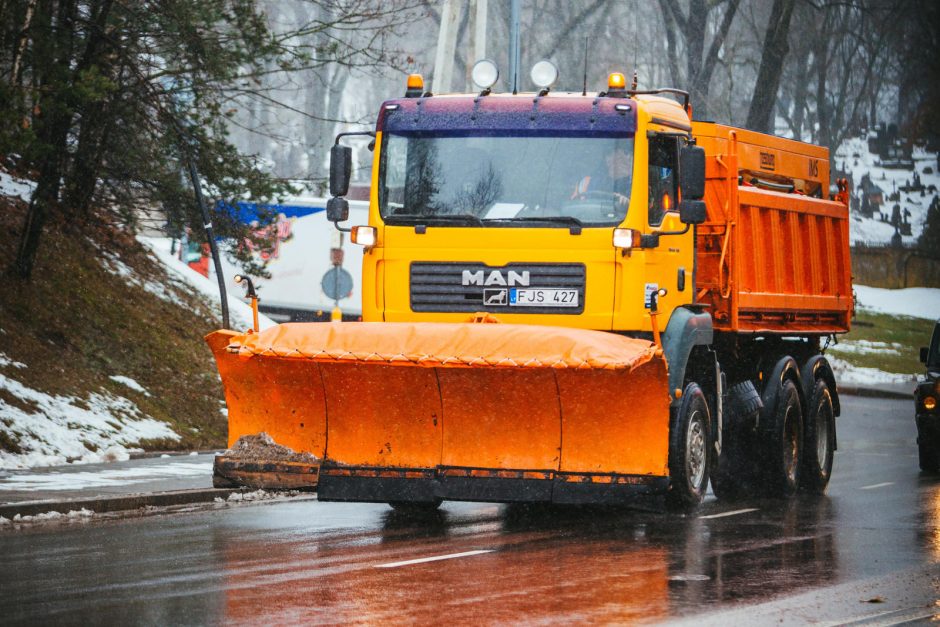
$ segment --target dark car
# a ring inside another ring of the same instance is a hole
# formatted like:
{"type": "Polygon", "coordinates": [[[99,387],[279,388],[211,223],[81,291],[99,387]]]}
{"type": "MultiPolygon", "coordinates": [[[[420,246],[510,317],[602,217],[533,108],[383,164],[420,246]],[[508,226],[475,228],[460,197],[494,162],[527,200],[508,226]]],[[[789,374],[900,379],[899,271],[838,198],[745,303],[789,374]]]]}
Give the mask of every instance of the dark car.
{"type": "Polygon", "coordinates": [[[916,421],[918,432],[919,461],[921,470],[929,472],[937,472],[940,468],[940,320],[937,320],[929,347],[921,347],[920,352],[920,359],[926,366],[926,379],[920,382],[915,390],[916,414],[916,421]]]}

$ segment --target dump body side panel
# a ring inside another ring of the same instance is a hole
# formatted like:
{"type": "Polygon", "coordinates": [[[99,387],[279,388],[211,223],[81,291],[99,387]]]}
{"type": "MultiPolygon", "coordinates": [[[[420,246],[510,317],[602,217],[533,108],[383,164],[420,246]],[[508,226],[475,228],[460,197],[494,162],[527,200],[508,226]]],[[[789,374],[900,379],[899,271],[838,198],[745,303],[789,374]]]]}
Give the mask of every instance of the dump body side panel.
{"type": "Polygon", "coordinates": [[[853,305],[849,254],[848,209],[845,204],[828,199],[828,150],[819,147],[711,123],[695,123],[694,131],[698,144],[706,150],[706,199],[709,219],[697,229],[696,300],[710,306],[717,330],[745,333],[800,334],[817,335],[847,331],[853,305]],[[786,192],[764,188],[768,185],[789,185],[796,191],[786,192]]]}

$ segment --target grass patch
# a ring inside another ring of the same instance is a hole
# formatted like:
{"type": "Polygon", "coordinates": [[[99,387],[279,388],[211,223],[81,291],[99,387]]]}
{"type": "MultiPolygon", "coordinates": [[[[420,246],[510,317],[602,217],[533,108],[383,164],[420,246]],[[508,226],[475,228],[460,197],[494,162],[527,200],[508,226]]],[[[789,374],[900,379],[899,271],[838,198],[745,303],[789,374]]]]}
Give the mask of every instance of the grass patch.
{"type": "Polygon", "coordinates": [[[855,366],[874,368],[892,373],[913,374],[923,372],[924,366],[919,360],[919,351],[920,347],[929,345],[935,322],[925,319],[868,312],[860,310],[853,324],[852,331],[839,338],[840,345],[830,346],[829,351],[835,356],[855,366]]]}
{"type": "MultiPolygon", "coordinates": [[[[4,389],[0,388],[0,401],[8,405],[19,409],[26,413],[31,414],[37,413],[39,410],[39,406],[34,402],[30,400],[21,398],[4,389]]],[[[3,421],[6,426],[10,426],[9,421],[3,421]]]]}
{"type": "Polygon", "coordinates": [[[20,454],[23,452],[15,436],[4,430],[0,430],[0,450],[6,451],[13,454],[20,454]]]}
{"type": "MultiPolygon", "coordinates": [[[[86,408],[89,395],[107,390],[132,400],[144,414],[168,423],[182,438],[180,442],[144,442],[145,447],[192,449],[221,447],[226,443],[227,423],[218,408],[223,395],[211,354],[202,337],[220,326],[206,302],[192,293],[176,290],[164,269],[126,230],[110,224],[108,216],[100,216],[97,222],[80,232],[63,221],[47,225],[30,282],[6,277],[0,307],[0,353],[29,366],[6,374],[28,387],[49,394],[75,397],[74,406],[86,408]],[[109,380],[112,375],[130,376],[153,395],[147,398],[109,380]],[[134,284],[108,269],[107,259],[112,256],[131,268],[139,284],[134,284]],[[175,303],[164,300],[141,287],[148,282],[160,283],[175,296],[175,303]]],[[[6,234],[0,238],[0,273],[8,267],[15,255],[26,204],[0,196],[0,229],[6,234]]],[[[17,406],[27,411],[21,400],[17,406]]]]}

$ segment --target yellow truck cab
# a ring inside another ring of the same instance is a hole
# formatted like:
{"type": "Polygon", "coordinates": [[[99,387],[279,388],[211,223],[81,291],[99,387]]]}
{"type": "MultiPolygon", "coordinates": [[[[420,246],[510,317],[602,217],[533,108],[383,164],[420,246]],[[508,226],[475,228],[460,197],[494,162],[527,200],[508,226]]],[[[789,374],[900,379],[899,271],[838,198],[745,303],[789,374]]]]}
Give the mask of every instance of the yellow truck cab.
{"type": "Polygon", "coordinates": [[[369,222],[374,240],[364,253],[363,320],[464,322],[470,314],[485,312],[503,322],[608,330],[651,331],[650,292],[663,289],[658,304],[665,320],[676,306],[692,302],[693,234],[679,222],[678,150],[689,142],[689,116],[676,101],[656,96],[625,97],[621,98],[561,94],[541,95],[464,95],[406,98],[383,103],[377,124],[369,222]],[[658,247],[631,246],[636,235],[668,233],[658,247]],[[615,237],[626,245],[615,248],[615,237]]]}

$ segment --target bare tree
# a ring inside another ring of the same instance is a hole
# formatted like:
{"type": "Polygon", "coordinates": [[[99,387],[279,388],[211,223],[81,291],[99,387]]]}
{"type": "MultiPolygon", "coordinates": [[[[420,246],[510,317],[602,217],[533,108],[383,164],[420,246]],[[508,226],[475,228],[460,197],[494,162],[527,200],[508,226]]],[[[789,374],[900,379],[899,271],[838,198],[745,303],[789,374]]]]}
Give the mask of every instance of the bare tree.
{"type": "Polygon", "coordinates": [[[765,133],[773,131],[773,114],[777,100],[777,94],[784,61],[789,50],[788,39],[791,18],[796,0],[774,0],[773,6],[767,27],[759,69],[746,124],[746,128],[765,133]]]}
{"type": "Polygon", "coordinates": [[[689,0],[687,14],[674,0],[658,0],[665,25],[667,37],[667,56],[674,83],[678,85],[686,85],[696,109],[703,117],[708,117],[709,95],[712,77],[721,49],[730,29],[741,0],[689,0]],[[712,36],[706,52],[706,36],[710,16],[718,7],[722,7],[720,23],[712,36]],[[681,33],[686,66],[685,75],[681,77],[678,59],[681,53],[673,32],[681,33]]]}

